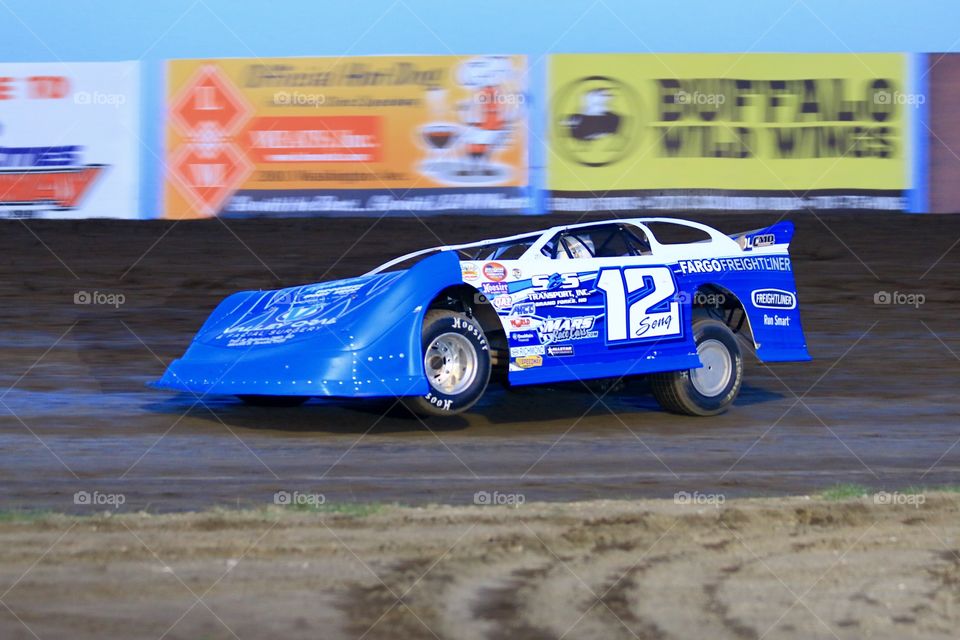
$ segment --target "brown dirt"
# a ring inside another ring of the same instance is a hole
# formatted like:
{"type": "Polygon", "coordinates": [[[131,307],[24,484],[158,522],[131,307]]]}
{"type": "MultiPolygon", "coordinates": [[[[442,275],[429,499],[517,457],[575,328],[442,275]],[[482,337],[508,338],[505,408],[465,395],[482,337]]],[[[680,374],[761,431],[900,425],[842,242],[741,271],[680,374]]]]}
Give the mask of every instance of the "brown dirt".
{"type": "Polygon", "coordinates": [[[151,516],[134,514],[78,518],[55,515],[0,525],[0,637],[10,640],[41,638],[386,638],[718,638],[954,638],[960,619],[960,496],[931,493],[921,505],[879,505],[867,497],[839,503],[807,498],[737,500],[711,506],[658,501],[527,504],[517,507],[387,507],[368,517],[269,510],[151,516]]]}

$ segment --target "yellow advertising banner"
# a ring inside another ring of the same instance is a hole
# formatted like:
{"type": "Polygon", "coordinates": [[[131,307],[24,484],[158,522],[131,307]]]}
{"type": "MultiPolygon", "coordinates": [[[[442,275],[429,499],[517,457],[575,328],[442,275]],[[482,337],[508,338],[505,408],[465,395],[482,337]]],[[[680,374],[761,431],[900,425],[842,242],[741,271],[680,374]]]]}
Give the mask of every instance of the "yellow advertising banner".
{"type": "Polygon", "coordinates": [[[631,209],[686,209],[903,208],[903,192],[908,186],[908,114],[919,99],[905,92],[907,56],[896,54],[580,54],[551,56],[550,75],[548,186],[553,210],[631,209]]]}
{"type": "Polygon", "coordinates": [[[409,212],[521,212],[528,208],[528,128],[525,56],[419,56],[198,60],[179,60],[168,62],[167,172],[165,190],[165,215],[170,218],[264,215],[383,214],[409,212]]]}

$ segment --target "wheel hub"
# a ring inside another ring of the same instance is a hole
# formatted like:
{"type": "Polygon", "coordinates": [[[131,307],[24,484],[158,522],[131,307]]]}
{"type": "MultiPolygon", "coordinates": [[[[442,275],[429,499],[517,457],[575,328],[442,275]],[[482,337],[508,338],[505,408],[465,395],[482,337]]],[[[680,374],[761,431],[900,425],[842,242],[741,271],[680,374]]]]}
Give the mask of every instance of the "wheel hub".
{"type": "Polygon", "coordinates": [[[704,396],[713,398],[722,393],[729,383],[733,370],[733,363],[730,353],[723,343],[714,339],[707,339],[700,343],[697,348],[698,355],[703,365],[701,368],[691,370],[690,374],[692,383],[695,389],[704,396]]]}
{"type": "Polygon", "coordinates": [[[451,332],[436,337],[425,350],[424,367],[429,383],[433,389],[446,395],[455,395],[469,388],[476,378],[478,367],[477,355],[474,345],[463,335],[451,332]]]}

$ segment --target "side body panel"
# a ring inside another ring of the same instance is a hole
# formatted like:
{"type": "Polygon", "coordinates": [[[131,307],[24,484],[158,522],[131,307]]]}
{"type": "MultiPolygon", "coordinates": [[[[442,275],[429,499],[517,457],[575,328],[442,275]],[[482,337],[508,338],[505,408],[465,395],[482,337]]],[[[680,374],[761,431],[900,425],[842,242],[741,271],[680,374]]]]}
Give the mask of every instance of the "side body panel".
{"type": "Polygon", "coordinates": [[[466,282],[480,289],[496,310],[507,335],[510,352],[509,380],[516,385],[639,374],[700,367],[690,330],[690,302],[685,301],[673,270],[651,256],[631,260],[613,259],[569,260],[524,260],[461,264],[466,282]]]}

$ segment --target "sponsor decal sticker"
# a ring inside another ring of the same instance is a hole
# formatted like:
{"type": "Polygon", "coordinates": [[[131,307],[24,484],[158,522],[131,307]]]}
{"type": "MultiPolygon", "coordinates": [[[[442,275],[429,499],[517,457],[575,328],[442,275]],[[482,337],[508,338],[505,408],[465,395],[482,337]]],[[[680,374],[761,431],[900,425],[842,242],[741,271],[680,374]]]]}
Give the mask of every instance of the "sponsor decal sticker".
{"type": "Polygon", "coordinates": [[[545,352],[545,348],[541,345],[529,345],[531,346],[514,347],[510,349],[510,355],[514,358],[520,358],[534,356],[542,356],[545,352]]]}
{"type": "Polygon", "coordinates": [[[757,248],[769,246],[776,244],[776,238],[775,234],[770,233],[768,234],[759,234],[750,238],[750,246],[757,248]]]}
{"type": "Polygon", "coordinates": [[[532,283],[535,288],[540,290],[551,291],[559,289],[575,289],[580,287],[580,281],[579,274],[575,273],[562,274],[558,273],[554,273],[549,275],[538,275],[531,278],[532,283]]]}
{"type": "Polygon", "coordinates": [[[543,363],[543,358],[539,355],[533,355],[529,356],[523,356],[515,359],[515,363],[521,368],[526,369],[541,367],[543,363]]]}
{"type": "Polygon", "coordinates": [[[546,348],[547,355],[554,357],[564,357],[573,356],[575,352],[573,345],[554,345],[546,348]]]}
{"type": "Polygon", "coordinates": [[[493,300],[493,304],[495,308],[500,309],[506,309],[511,307],[513,302],[511,295],[498,295],[493,300]]]}
{"type": "Polygon", "coordinates": [[[548,343],[578,340],[598,338],[599,332],[594,330],[595,319],[592,315],[582,317],[548,318],[542,322],[538,329],[542,341],[548,343]]]}
{"type": "Polygon", "coordinates": [[[493,296],[497,295],[506,294],[509,292],[509,288],[506,283],[496,282],[491,283],[484,283],[481,285],[481,289],[485,294],[493,296]]]}
{"type": "Polygon", "coordinates": [[[687,260],[680,260],[677,264],[679,270],[682,274],[703,273],[713,273],[731,271],[791,271],[791,262],[789,256],[753,256],[751,257],[723,258],[687,260]]]}
{"type": "Polygon", "coordinates": [[[471,281],[476,281],[479,277],[479,271],[476,265],[472,263],[461,263],[461,269],[462,275],[464,280],[471,281]]]}
{"type": "Polygon", "coordinates": [[[532,303],[525,302],[523,303],[518,303],[514,305],[513,310],[514,315],[536,315],[536,305],[532,303]]]}
{"type": "Polygon", "coordinates": [[[755,307],[767,309],[782,309],[787,310],[796,308],[797,304],[796,297],[794,293],[788,291],[776,289],[760,289],[752,292],[752,300],[755,307]]]}
{"type": "Polygon", "coordinates": [[[495,262],[489,262],[484,265],[483,272],[484,277],[494,282],[501,282],[506,279],[507,275],[506,267],[499,263],[495,262]]]}
{"type": "Polygon", "coordinates": [[[765,326],[785,327],[789,327],[791,323],[791,316],[772,315],[764,314],[763,318],[763,322],[765,326]]]}

